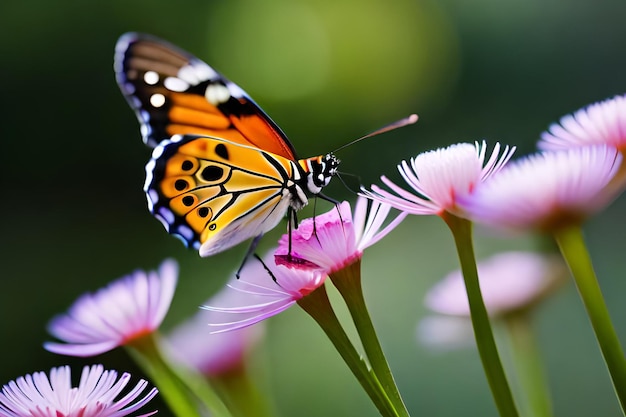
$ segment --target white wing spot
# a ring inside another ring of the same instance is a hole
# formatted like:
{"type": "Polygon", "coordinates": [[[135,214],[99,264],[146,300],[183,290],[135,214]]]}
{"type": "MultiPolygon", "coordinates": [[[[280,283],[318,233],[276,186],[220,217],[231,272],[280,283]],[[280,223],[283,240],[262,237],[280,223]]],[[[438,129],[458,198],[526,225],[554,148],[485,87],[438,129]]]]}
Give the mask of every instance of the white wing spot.
{"type": "Polygon", "coordinates": [[[154,191],[153,189],[150,189],[146,192],[148,208],[150,212],[154,212],[154,204],[158,202],[158,194],[155,189],[154,191]]]}
{"type": "Polygon", "coordinates": [[[197,85],[204,81],[216,79],[220,78],[219,74],[204,62],[199,61],[193,62],[193,61],[188,64],[182,67],[178,70],[177,77],[190,85],[197,85]]]}
{"type": "Polygon", "coordinates": [[[158,108],[164,105],[166,100],[164,95],[159,93],[155,93],[157,94],[153,94],[150,98],[150,102],[153,107],[158,108]]]}
{"type": "Polygon", "coordinates": [[[154,85],[158,83],[159,79],[159,74],[154,71],[147,71],[144,75],[144,80],[146,84],[150,85],[154,85]]]}
{"type": "Polygon", "coordinates": [[[135,85],[124,83],[126,84],[121,84],[123,87],[126,94],[130,95],[134,94],[136,90],[134,86],[135,85]]]}
{"type": "Polygon", "coordinates": [[[155,217],[159,217],[160,216],[162,220],[164,220],[167,224],[164,223],[164,225],[168,231],[171,224],[175,221],[175,217],[172,211],[164,207],[160,207],[157,212],[154,213],[155,217]]]}
{"type": "Polygon", "coordinates": [[[180,68],[177,74],[178,78],[192,85],[196,85],[204,81],[210,80],[216,78],[218,78],[218,74],[210,67],[206,64],[201,62],[194,62],[180,68]]]}
{"type": "Polygon", "coordinates": [[[185,225],[180,225],[177,230],[178,233],[184,238],[186,242],[188,242],[192,240],[194,236],[194,234],[193,230],[185,225]]]}
{"type": "Polygon", "coordinates": [[[194,62],[192,65],[199,77],[204,81],[219,78],[218,73],[212,68],[203,62],[194,62]]]}
{"type": "Polygon", "coordinates": [[[175,77],[167,77],[164,81],[164,86],[168,89],[175,92],[181,92],[185,91],[189,88],[190,84],[185,81],[179,78],[175,77]]]}
{"type": "Polygon", "coordinates": [[[177,77],[191,85],[196,85],[201,82],[197,75],[195,70],[191,65],[187,65],[180,68],[177,74],[177,77]]]}
{"type": "Polygon", "coordinates": [[[146,165],[145,169],[146,173],[146,179],[144,183],[144,188],[143,188],[145,192],[148,192],[149,186],[151,185],[153,178],[153,172],[156,164],[154,160],[152,158],[146,165]]]}
{"type": "Polygon", "coordinates": [[[232,95],[236,98],[240,98],[245,97],[247,96],[245,92],[245,91],[235,84],[231,82],[228,82],[227,85],[232,95]]]}
{"type": "MultiPolygon", "coordinates": [[[[154,148],[152,155],[152,159],[156,159],[160,158],[163,153],[164,149],[164,146],[168,143],[165,143],[166,142],[165,140],[163,144],[159,145],[158,146],[154,148]]],[[[151,159],[150,163],[152,163],[152,161],[151,159]]]]}
{"type": "Polygon", "coordinates": [[[208,102],[216,106],[229,100],[231,96],[229,89],[223,85],[219,84],[210,84],[207,88],[205,92],[205,96],[208,102]]]}

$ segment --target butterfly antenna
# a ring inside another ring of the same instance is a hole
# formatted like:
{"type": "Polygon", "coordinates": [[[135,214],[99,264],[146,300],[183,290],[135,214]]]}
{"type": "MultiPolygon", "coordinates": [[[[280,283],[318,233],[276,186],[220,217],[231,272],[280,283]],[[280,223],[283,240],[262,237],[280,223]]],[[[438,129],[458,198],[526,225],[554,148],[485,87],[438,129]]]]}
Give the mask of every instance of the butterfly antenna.
{"type": "Polygon", "coordinates": [[[343,175],[347,175],[355,177],[360,183],[360,176],[355,174],[347,173],[343,172],[341,173],[337,172],[336,176],[346,189],[351,193],[356,195],[358,192],[352,189],[347,183],[342,176],[343,175]]]}
{"type": "Polygon", "coordinates": [[[262,233],[254,238],[253,239],[244,257],[240,266],[235,274],[237,279],[240,279],[240,275],[241,273],[243,268],[250,257],[253,256],[258,257],[255,252],[256,249],[263,235],[262,233]]]}
{"type": "Polygon", "coordinates": [[[334,150],[333,153],[335,153],[345,148],[365,139],[393,130],[409,125],[416,123],[418,120],[418,114],[411,114],[409,116],[384,126],[366,135],[352,141],[334,150]]]}

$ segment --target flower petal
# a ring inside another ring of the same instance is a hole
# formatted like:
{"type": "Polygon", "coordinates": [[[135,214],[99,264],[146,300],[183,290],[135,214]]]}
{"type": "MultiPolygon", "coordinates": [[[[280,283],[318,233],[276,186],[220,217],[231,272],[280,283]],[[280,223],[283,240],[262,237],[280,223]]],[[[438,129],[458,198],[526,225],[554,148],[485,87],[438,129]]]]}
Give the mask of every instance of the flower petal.
{"type": "Polygon", "coordinates": [[[548,130],[541,135],[541,139],[538,144],[539,149],[553,151],[570,149],[576,147],[604,144],[623,150],[626,148],[626,94],[592,104],[577,111],[572,115],[567,115],[561,118],[559,122],[551,125],[548,130]]]}
{"type": "MultiPolygon", "coordinates": [[[[71,417],[121,417],[129,415],[147,404],[157,393],[156,387],[141,396],[147,387],[147,382],[142,380],[124,396],[117,401],[115,399],[129,382],[130,374],[124,374],[118,381],[116,371],[105,371],[101,364],[83,368],[78,387],[71,387],[70,369],[66,366],[52,369],[48,378],[44,372],[37,372],[10,382],[4,386],[0,395],[0,415],[15,417],[56,417],[60,416],[71,417]]],[[[144,414],[140,417],[152,415],[157,411],[144,414]]]]}
{"type": "Polygon", "coordinates": [[[301,226],[290,234],[283,235],[279,242],[279,247],[276,252],[277,262],[296,268],[303,268],[307,263],[315,267],[320,267],[328,274],[335,272],[351,264],[362,256],[363,251],[383,238],[405,218],[406,214],[401,214],[395,217],[387,226],[383,227],[391,208],[388,204],[368,201],[365,197],[360,196],[357,201],[353,216],[348,202],[344,202],[339,206],[320,216],[302,221],[301,226]],[[292,258],[296,259],[290,266],[289,263],[292,258]]]}
{"type": "Polygon", "coordinates": [[[103,353],[136,338],[152,332],[159,327],[171,303],[177,281],[177,266],[174,260],[165,260],[158,273],[137,271],[114,282],[94,293],[81,296],[70,308],[67,313],[53,318],[47,327],[51,334],[67,344],[48,342],[43,347],[55,353],[77,356],[90,356],[103,353]]]}
{"type": "Polygon", "coordinates": [[[484,184],[472,194],[459,200],[459,204],[472,220],[499,227],[523,230],[531,228],[547,231],[574,223],[579,223],[591,214],[599,210],[609,203],[614,193],[606,191],[606,187],[619,168],[622,158],[615,148],[602,145],[598,146],[577,148],[561,152],[548,152],[527,157],[512,164],[484,184]]]}
{"type": "Polygon", "coordinates": [[[473,144],[463,143],[457,144],[420,154],[408,162],[404,161],[398,166],[398,170],[407,184],[413,189],[413,193],[403,189],[384,176],[380,179],[392,192],[386,191],[372,184],[371,191],[362,188],[361,193],[368,198],[388,204],[397,209],[411,214],[422,215],[440,215],[445,212],[462,215],[457,203],[458,199],[472,193],[478,184],[500,171],[513,155],[515,148],[506,147],[500,152],[500,144],[496,143],[489,159],[485,164],[486,148],[486,142],[473,144]]]}

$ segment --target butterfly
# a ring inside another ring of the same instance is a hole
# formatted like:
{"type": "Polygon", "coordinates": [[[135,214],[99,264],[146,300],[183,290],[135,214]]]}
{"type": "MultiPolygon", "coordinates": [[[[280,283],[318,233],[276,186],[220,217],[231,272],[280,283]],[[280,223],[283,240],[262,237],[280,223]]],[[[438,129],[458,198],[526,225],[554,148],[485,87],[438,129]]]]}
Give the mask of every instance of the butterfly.
{"type": "Polygon", "coordinates": [[[339,161],[332,153],[299,160],[293,146],[281,130],[251,98],[245,91],[195,56],[167,42],[146,34],[128,33],[120,37],[115,48],[114,68],[117,82],[128,103],[137,115],[144,143],[153,148],[152,156],[146,167],[145,191],[150,212],[161,222],[167,231],[198,251],[202,257],[221,252],[250,238],[258,238],[273,228],[289,213],[294,213],[308,204],[308,194],[318,195],[336,173],[339,161]]]}

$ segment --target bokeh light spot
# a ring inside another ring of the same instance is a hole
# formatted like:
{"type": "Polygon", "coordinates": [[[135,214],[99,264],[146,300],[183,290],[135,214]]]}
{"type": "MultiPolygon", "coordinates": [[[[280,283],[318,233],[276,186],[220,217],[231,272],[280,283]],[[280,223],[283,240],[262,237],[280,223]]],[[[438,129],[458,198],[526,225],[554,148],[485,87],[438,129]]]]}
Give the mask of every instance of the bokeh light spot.
{"type": "Polygon", "coordinates": [[[447,17],[435,4],[425,0],[399,0],[391,4],[383,0],[303,3],[280,0],[271,0],[261,3],[250,0],[233,0],[211,10],[208,47],[210,53],[219,60],[221,70],[262,101],[298,101],[318,108],[304,109],[331,114],[333,109],[345,112],[345,104],[350,103],[350,113],[359,118],[373,114],[396,116],[411,104],[445,100],[456,83],[459,65],[458,40],[447,17]]]}

